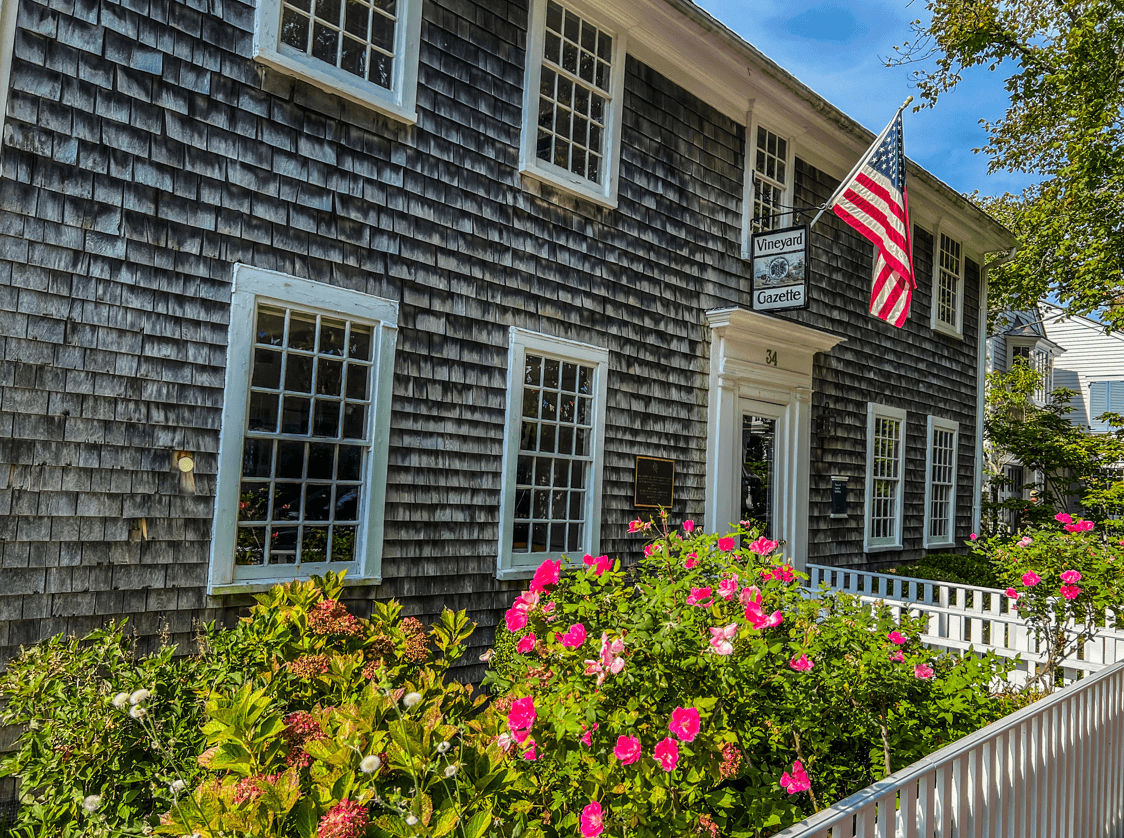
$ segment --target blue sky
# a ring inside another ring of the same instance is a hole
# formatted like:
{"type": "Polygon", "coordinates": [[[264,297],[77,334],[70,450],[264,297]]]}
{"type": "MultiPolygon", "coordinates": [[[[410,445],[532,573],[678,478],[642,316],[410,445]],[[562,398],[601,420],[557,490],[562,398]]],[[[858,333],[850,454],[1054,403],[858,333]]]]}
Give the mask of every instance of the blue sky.
{"type": "MultiPolygon", "coordinates": [[[[909,21],[926,14],[922,0],[865,0],[861,3],[848,0],[696,0],[697,3],[827,100],[877,134],[908,95],[916,93],[910,83],[911,68],[885,68],[882,59],[893,53],[893,47],[910,38],[909,21]]],[[[991,194],[1019,191],[1033,180],[1025,175],[1002,172],[988,176],[986,155],[971,153],[987,141],[978,119],[998,119],[1006,110],[1003,68],[994,74],[983,70],[967,74],[955,91],[941,97],[936,108],[913,113],[911,107],[905,114],[905,153],[958,191],[991,194]]]]}

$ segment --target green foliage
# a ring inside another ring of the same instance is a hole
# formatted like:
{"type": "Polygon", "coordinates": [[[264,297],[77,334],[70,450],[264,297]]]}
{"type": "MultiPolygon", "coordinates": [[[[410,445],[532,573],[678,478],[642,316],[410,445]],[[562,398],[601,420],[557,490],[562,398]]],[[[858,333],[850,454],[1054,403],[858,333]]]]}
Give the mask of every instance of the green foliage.
{"type": "Polygon", "coordinates": [[[1060,512],[1055,523],[1025,531],[1022,535],[982,539],[973,545],[974,552],[991,562],[1002,587],[1007,587],[1007,605],[1025,619],[1047,660],[1028,687],[1050,693],[1056,685],[1058,670],[1104,623],[1105,609],[1119,609],[1124,597],[1124,581],[1119,570],[1124,566],[1124,547],[1115,536],[1105,538],[1091,521],[1076,520],[1060,512]]]}
{"type": "MultiPolygon", "coordinates": [[[[993,373],[988,376],[984,430],[988,460],[985,469],[990,485],[986,491],[983,505],[988,529],[992,534],[998,530],[1001,509],[1015,512],[1030,526],[1041,526],[1050,522],[1056,512],[1066,509],[1069,496],[1079,495],[1086,514],[1099,518],[1124,514],[1124,486],[1119,479],[1118,465],[1124,460],[1124,429],[1104,434],[1088,434],[1069,421],[1071,391],[1063,388],[1052,391],[1045,406],[1036,405],[1031,397],[1042,381],[1039,374],[1020,361],[1008,373],[993,373]],[[1004,482],[1003,465],[1013,459],[1022,464],[1028,473],[1040,472],[1045,479],[1035,486],[1039,503],[1017,498],[998,502],[996,490],[1004,482]]],[[[1124,423],[1114,422],[1112,413],[1104,416],[1115,428],[1124,423]]]]}
{"type": "Polygon", "coordinates": [[[151,734],[110,703],[114,694],[146,688],[152,693],[149,703],[156,717],[155,731],[191,778],[200,771],[191,767],[204,739],[200,726],[204,704],[212,690],[224,680],[223,669],[208,657],[174,658],[170,647],[149,656],[138,656],[131,639],[124,635],[124,623],[97,630],[81,641],[60,635],[27,649],[7,666],[0,682],[5,707],[0,722],[23,727],[15,751],[0,764],[0,776],[15,776],[20,782],[22,804],[11,834],[26,836],[88,836],[111,833],[167,810],[173,798],[168,786],[177,779],[164,754],[150,748],[151,734]],[[96,820],[82,809],[83,799],[96,793],[102,797],[96,820]]]}
{"type": "Polygon", "coordinates": [[[915,37],[892,63],[927,62],[915,76],[924,107],[933,105],[940,95],[955,88],[964,73],[974,68],[1005,72],[1010,103],[1005,115],[997,121],[981,121],[989,137],[984,150],[992,171],[1003,169],[1040,175],[1045,179],[1019,196],[1007,195],[984,204],[1018,235],[1022,244],[1016,260],[992,272],[989,287],[993,307],[1024,310],[1052,294],[1074,313],[1098,313],[1110,328],[1124,327],[1122,264],[1119,255],[1124,249],[1124,74],[1120,68],[1124,49],[1124,7],[1116,0],[1058,0],[1054,2],[1007,2],[1003,0],[927,0],[928,22],[915,21],[915,37]]]}
{"type": "Polygon", "coordinates": [[[993,568],[990,561],[975,554],[933,553],[914,563],[901,565],[889,571],[895,574],[929,580],[993,588],[999,587],[1000,581],[993,568]]]}
{"type": "Polygon", "coordinates": [[[1001,682],[1010,665],[993,656],[937,657],[920,643],[921,620],[824,590],[812,598],[789,567],[771,555],[777,544],[739,532],[730,537],[657,530],[635,521],[633,526],[655,536],[635,577],[593,563],[553,584],[548,562],[507,616],[523,652],[496,654],[486,681],[508,719],[507,743],[530,791],[518,811],[532,830],[551,836],[576,835],[583,811],[599,803],[607,834],[645,838],[711,833],[743,838],[773,833],[1010,711],[1010,706],[992,699],[990,685],[1001,682]],[[699,712],[698,736],[674,733],[675,712],[699,712]],[[614,755],[620,737],[637,737],[642,755],[634,762],[614,755]],[[677,740],[678,760],[670,771],[656,759],[656,747],[677,740]],[[799,761],[811,782],[806,792],[793,782],[799,761]],[[526,726],[528,699],[535,710],[532,725],[526,726]]]}

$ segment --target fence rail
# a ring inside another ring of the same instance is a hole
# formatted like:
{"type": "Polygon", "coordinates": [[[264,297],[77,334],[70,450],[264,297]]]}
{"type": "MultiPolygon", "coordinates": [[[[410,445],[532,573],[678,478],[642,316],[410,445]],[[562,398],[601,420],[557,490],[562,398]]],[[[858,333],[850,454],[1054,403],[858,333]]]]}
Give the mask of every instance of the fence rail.
{"type": "MultiPolygon", "coordinates": [[[[1023,619],[1010,606],[1010,602],[1001,590],[849,569],[810,564],[806,566],[812,590],[817,590],[822,582],[832,589],[856,595],[868,602],[885,604],[895,610],[908,610],[928,617],[928,624],[922,638],[927,645],[960,653],[972,647],[979,652],[991,651],[1008,658],[1021,657],[1009,679],[1020,685],[1033,677],[1046,657],[1023,619]]],[[[1105,622],[1092,639],[1085,642],[1076,656],[1067,660],[1062,669],[1063,682],[1069,684],[1118,661],[1124,661],[1124,631],[1117,627],[1117,614],[1108,610],[1105,622]]]]}
{"type": "Polygon", "coordinates": [[[946,747],[775,836],[779,838],[1024,838],[1119,838],[1124,835],[1124,663],[1115,664],[946,747]]]}

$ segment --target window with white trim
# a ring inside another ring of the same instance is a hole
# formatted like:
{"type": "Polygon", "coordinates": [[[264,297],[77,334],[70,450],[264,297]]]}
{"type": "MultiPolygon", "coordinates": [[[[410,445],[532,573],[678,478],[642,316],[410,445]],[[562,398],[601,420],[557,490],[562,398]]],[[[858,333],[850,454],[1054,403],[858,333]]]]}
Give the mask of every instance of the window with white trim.
{"type": "Polygon", "coordinates": [[[958,441],[958,422],[929,415],[927,428],[926,497],[925,507],[926,511],[925,548],[953,546],[955,537],[955,518],[958,441]]]}
{"type": "Polygon", "coordinates": [[[789,154],[790,142],[760,125],[756,125],[755,151],[753,155],[752,200],[752,231],[757,232],[785,227],[790,216],[787,206],[790,161],[789,154]]]}
{"type": "Polygon", "coordinates": [[[577,10],[554,0],[535,0],[531,3],[521,159],[521,171],[611,207],[616,202],[621,102],[623,95],[624,58],[623,37],[610,29],[607,24],[591,19],[588,9],[577,10]]]}
{"type": "Polygon", "coordinates": [[[933,288],[933,304],[932,329],[960,337],[962,333],[964,258],[962,244],[942,231],[939,235],[939,247],[936,261],[933,288]]]}
{"type": "Polygon", "coordinates": [[[511,332],[508,407],[501,514],[502,530],[498,566],[499,578],[517,578],[531,573],[544,559],[597,553],[608,350],[512,328],[511,332]]]}
{"type": "Polygon", "coordinates": [[[362,293],[239,265],[235,274],[212,552],[211,588],[303,578],[330,570],[347,570],[351,578],[379,578],[389,405],[397,313],[396,303],[362,293]]]}
{"type": "Polygon", "coordinates": [[[1098,417],[1107,412],[1124,414],[1124,381],[1119,380],[1107,381],[1091,382],[1090,387],[1089,407],[1090,430],[1095,433],[1104,433],[1114,430],[1109,424],[1098,417]]]}
{"type": "Polygon", "coordinates": [[[18,0],[0,0],[0,151],[2,151],[7,96],[11,85],[11,68],[14,51],[15,26],[17,17],[18,0]]]}
{"type": "Polygon", "coordinates": [[[864,548],[867,552],[902,548],[903,481],[905,445],[906,411],[871,403],[868,407],[866,503],[864,548]]]}
{"type": "Polygon", "coordinates": [[[1049,394],[1053,389],[1052,373],[1053,373],[1052,353],[1045,349],[1038,347],[1035,341],[1021,342],[1014,338],[1008,338],[1008,358],[1007,369],[1011,370],[1016,362],[1022,362],[1039,375],[1039,383],[1032,395],[1032,399],[1039,404],[1045,404],[1049,394]]]}
{"type": "Polygon", "coordinates": [[[257,24],[255,30],[254,55],[256,59],[284,73],[295,76],[324,89],[407,122],[414,122],[422,0],[257,0],[257,24]]]}

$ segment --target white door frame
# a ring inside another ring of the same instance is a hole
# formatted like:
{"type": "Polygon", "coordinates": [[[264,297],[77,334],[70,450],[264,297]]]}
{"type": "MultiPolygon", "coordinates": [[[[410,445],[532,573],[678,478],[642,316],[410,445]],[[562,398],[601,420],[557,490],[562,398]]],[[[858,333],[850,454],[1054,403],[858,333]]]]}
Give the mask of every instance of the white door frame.
{"type": "MultiPolygon", "coordinates": [[[[769,536],[774,538],[785,532],[785,488],[786,471],[783,456],[790,447],[788,443],[790,434],[787,425],[787,405],[761,401],[756,399],[739,398],[739,412],[742,418],[748,415],[775,420],[773,469],[771,493],[774,532],[769,536]]],[[[737,445],[731,449],[734,459],[734,475],[737,482],[735,497],[735,513],[740,515],[740,507],[743,501],[742,470],[744,466],[743,452],[744,446],[744,423],[739,421],[737,431],[737,445]]]]}
{"type": "Polygon", "coordinates": [[[776,405],[782,417],[784,434],[778,441],[776,456],[777,482],[775,539],[785,541],[785,554],[801,570],[807,561],[808,501],[810,462],[812,367],[815,353],[829,351],[844,339],[831,334],[760,313],[734,307],[706,313],[712,333],[705,506],[707,531],[722,532],[740,516],[741,473],[736,467],[741,445],[742,399],[776,405]]]}

